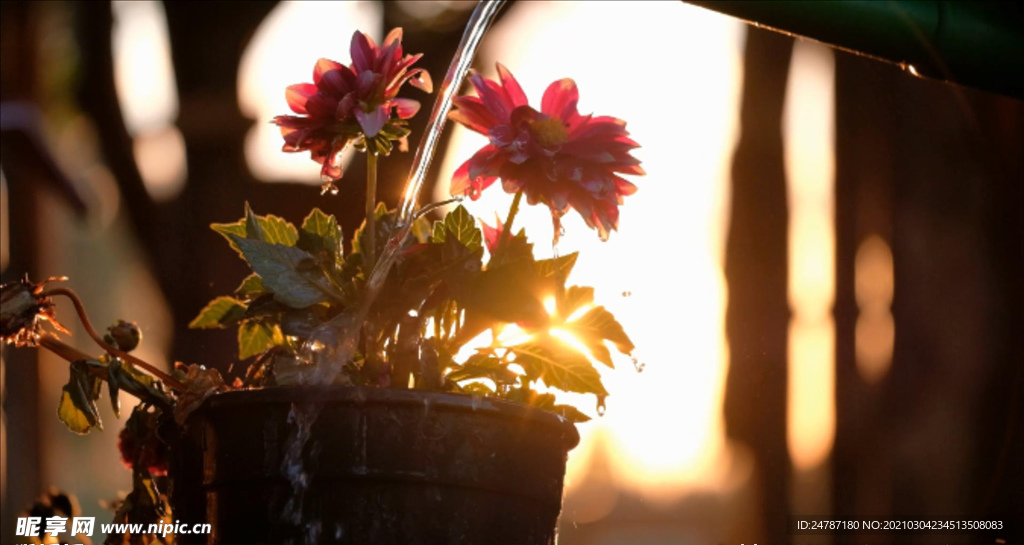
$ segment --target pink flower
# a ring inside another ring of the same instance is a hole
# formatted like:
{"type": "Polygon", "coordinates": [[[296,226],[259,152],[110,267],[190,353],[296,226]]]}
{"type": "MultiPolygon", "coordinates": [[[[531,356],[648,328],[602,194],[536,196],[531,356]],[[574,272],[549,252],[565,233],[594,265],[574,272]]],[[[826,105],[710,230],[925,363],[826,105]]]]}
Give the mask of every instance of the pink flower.
{"type": "Polygon", "coordinates": [[[557,232],[560,228],[560,218],[571,208],[579,212],[589,226],[597,230],[601,239],[606,239],[610,231],[617,229],[620,206],[624,196],[633,194],[637,188],[619,174],[645,175],[638,160],[629,153],[640,145],[628,137],[624,120],[605,116],[580,115],[577,110],[578,92],[574,80],[564,79],[552,83],[544,93],[540,111],[532,108],[517,81],[503,65],[497,64],[499,81],[488,80],[473,71],[471,81],[477,92],[478,97],[464,96],[455,99],[456,109],[448,117],[487,137],[491,140],[455,172],[451,186],[451,195],[467,195],[475,199],[499,177],[507,193],[524,192],[530,204],[543,203],[550,208],[557,232]]]}
{"type": "Polygon", "coordinates": [[[322,176],[336,180],[342,176],[341,166],[333,159],[350,143],[360,138],[398,141],[401,148],[405,150],[405,136],[408,131],[400,120],[411,118],[421,108],[418,101],[396,97],[402,85],[407,82],[427,92],[433,90],[430,78],[425,69],[409,69],[423,54],[403,55],[402,30],[397,27],[387,35],[382,46],[377,46],[371,38],[358,31],[352,36],[351,49],[352,64],[348,66],[323,58],[315,64],[312,83],[302,83],[289,86],[285,91],[289,106],[296,115],[275,116],[273,122],[280,126],[285,143],[283,150],[289,152],[309,150],[313,160],[323,165],[322,176]],[[396,112],[398,120],[392,119],[391,112],[396,112]]]}

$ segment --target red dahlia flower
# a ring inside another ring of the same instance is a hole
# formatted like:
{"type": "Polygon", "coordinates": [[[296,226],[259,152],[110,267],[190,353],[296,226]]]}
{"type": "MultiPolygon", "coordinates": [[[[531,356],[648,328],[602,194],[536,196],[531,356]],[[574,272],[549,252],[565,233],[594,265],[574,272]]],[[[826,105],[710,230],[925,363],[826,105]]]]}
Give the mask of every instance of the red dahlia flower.
{"type": "Polygon", "coordinates": [[[473,71],[470,79],[479,97],[463,96],[455,99],[456,108],[448,117],[489,138],[490,142],[459,168],[453,176],[450,192],[454,195],[467,195],[475,199],[499,177],[507,193],[523,192],[531,205],[541,202],[550,207],[557,233],[560,227],[560,218],[571,208],[579,212],[589,226],[596,229],[602,239],[606,239],[610,231],[617,229],[620,205],[624,196],[633,194],[637,188],[618,174],[644,175],[639,161],[629,153],[640,145],[628,137],[624,120],[605,116],[580,115],[577,110],[578,92],[574,80],[564,79],[552,83],[544,93],[540,111],[532,108],[517,81],[503,65],[497,64],[499,81],[488,80],[473,71]]]}
{"type": "Polygon", "coordinates": [[[323,165],[322,174],[327,179],[339,179],[343,172],[334,159],[347,145],[362,136],[366,140],[376,139],[386,146],[385,152],[390,150],[389,140],[398,141],[401,149],[405,149],[405,136],[408,132],[403,123],[390,117],[393,109],[400,120],[411,118],[421,106],[416,100],[395,97],[406,81],[429,93],[432,89],[431,79],[424,69],[409,69],[423,54],[403,55],[402,30],[397,27],[387,35],[382,46],[377,46],[370,37],[358,31],[354,33],[351,44],[352,65],[348,66],[323,58],[315,64],[312,82],[292,85],[285,90],[290,109],[300,116],[284,115],[275,117],[273,122],[280,126],[285,142],[283,151],[292,152],[309,150],[313,160],[323,165]]]}

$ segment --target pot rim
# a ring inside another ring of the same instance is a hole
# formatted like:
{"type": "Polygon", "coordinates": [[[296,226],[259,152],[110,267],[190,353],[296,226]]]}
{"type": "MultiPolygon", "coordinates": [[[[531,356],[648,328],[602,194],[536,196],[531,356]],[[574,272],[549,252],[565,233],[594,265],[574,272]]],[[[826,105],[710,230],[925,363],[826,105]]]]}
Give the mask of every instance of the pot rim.
{"type": "Polygon", "coordinates": [[[247,390],[232,390],[215,394],[207,398],[195,412],[200,413],[221,407],[261,403],[330,402],[358,406],[391,405],[419,405],[463,412],[468,411],[497,418],[533,421],[544,426],[555,428],[562,432],[567,452],[577,446],[580,439],[578,431],[573,423],[558,414],[539,408],[475,394],[470,394],[357,386],[299,386],[290,385],[247,390]]]}

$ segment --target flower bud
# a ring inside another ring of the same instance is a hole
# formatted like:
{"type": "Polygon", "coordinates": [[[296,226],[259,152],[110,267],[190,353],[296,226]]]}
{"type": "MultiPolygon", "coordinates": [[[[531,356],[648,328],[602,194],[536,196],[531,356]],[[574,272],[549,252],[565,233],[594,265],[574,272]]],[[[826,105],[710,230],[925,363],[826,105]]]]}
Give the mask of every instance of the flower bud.
{"type": "Polygon", "coordinates": [[[121,350],[127,352],[134,350],[142,340],[142,334],[140,329],[137,324],[123,320],[119,320],[113,325],[107,328],[108,333],[104,336],[104,340],[121,350]]]}

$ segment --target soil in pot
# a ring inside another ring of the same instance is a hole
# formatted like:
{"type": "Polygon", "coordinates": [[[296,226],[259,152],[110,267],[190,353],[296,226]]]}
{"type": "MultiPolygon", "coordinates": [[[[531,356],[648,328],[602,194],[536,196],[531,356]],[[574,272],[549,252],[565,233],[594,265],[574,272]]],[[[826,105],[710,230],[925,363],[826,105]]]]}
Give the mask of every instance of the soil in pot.
{"type": "Polygon", "coordinates": [[[186,523],[205,521],[213,526],[210,536],[179,536],[179,543],[253,544],[320,543],[395,545],[440,544],[545,545],[554,543],[556,523],[560,510],[567,452],[579,442],[575,426],[548,412],[482,397],[401,390],[332,387],[328,388],[278,388],[224,393],[211,398],[191,416],[175,471],[174,518],[186,523]],[[307,430],[309,441],[294,441],[307,430]]]}

